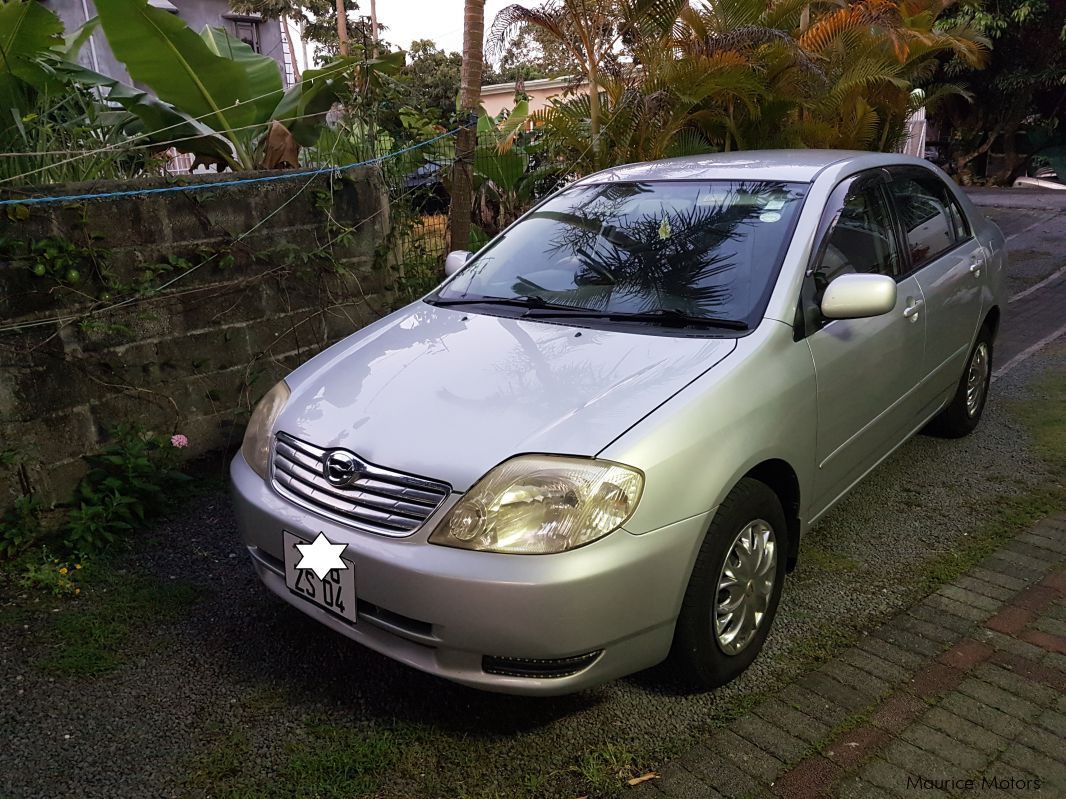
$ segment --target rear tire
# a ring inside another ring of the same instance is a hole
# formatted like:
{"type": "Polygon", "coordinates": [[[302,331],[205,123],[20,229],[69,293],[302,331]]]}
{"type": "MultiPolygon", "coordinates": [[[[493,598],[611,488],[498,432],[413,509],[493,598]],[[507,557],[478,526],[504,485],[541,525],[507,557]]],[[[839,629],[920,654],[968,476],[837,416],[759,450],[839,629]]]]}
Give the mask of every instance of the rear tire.
{"type": "Polygon", "coordinates": [[[670,667],[685,685],[700,690],[715,688],[734,680],[752,663],[761,650],[776,613],[785,576],[788,547],[786,518],[779,498],[767,485],[755,479],[743,478],[728,495],[715,514],[696,559],[677,622],[670,657],[670,667]]]}
{"type": "Polygon", "coordinates": [[[981,329],[969,355],[964,372],[960,379],[956,392],[949,404],[927,425],[923,432],[945,438],[961,438],[972,432],[979,424],[989,392],[993,351],[993,341],[990,329],[986,326],[981,329]]]}

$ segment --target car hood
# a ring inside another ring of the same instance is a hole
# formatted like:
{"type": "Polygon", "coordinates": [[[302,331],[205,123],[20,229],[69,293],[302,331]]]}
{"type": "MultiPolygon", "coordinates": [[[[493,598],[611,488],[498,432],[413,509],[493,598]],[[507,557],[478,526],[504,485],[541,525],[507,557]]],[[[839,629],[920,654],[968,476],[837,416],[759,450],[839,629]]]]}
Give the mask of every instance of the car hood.
{"type": "Polygon", "coordinates": [[[274,428],[325,448],[342,447],[377,465],[449,482],[457,490],[464,491],[493,466],[515,454],[531,452],[592,456],[734,349],[733,339],[655,335],[592,329],[495,316],[417,303],[393,314],[343,340],[297,369],[286,379],[293,393],[274,428]]]}

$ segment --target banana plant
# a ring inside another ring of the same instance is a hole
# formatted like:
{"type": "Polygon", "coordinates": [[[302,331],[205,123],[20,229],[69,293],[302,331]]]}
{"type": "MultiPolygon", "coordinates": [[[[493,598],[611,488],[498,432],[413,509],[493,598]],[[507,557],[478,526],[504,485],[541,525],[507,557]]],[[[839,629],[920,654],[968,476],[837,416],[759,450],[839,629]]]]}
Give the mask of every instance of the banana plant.
{"type": "Polygon", "coordinates": [[[27,107],[32,92],[58,87],[45,58],[50,51],[63,45],[63,25],[55,15],[36,2],[24,1],[0,3],[0,134],[5,134],[19,121],[18,112],[27,107]]]}
{"type": "Polygon", "coordinates": [[[158,116],[170,113],[167,106],[133,87],[118,88],[117,83],[76,63],[79,51],[99,24],[95,17],[65,38],[63,24],[56,15],[34,0],[0,0],[0,139],[11,150],[24,150],[17,155],[8,154],[3,163],[3,174],[46,181],[88,179],[101,169],[105,172],[122,160],[124,169],[136,166],[139,157],[120,145],[129,138],[130,113],[106,108],[88,88],[115,86],[115,96],[123,95],[124,105],[144,105],[146,115],[154,104],[158,116]],[[57,146],[86,150],[84,158],[49,160],[44,156],[48,148],[57,146]]]}
{"type": "Polygon", "coordinates": [[[522,132],[531,117],[527,100],[521,100],[503,120],[493,119],[484,113],[480,114],[477,127],[478,141],[474,164],[476,197],[479,202],[479,222],[481,227],[493,234],[513,222],[530,203],[540,187],[559,171],[553,165],[538,168],[535,156],[536,147],[529,142],[530,135],[522,132]]]}
{"type": "Polygon", "coordinates": [[[395,74],[403,67],[403,53],[392,53],[369,61],[353,56],[338,58],[318,70],[306,70],[300,83],[285,91],[278,63],[217,28],[206,27],[198,36],[178,17],[147,4],[147,0],[97,0],[102,29],[116,57],[123,62],[133,79],[148,86],[178,119],[162,120],[157,109],[144,109],[142,102],[131,102],[128,87],[111,89],[108,98],[120,103],[139,118],[149,139],[168,143],[189,133],[189,140],[176,144],[178,149],[213,155],[235,170],[260,167],[268,133],[276,137],[280,124],[297,145],[309,146],[317,139],[324,117],[345,82],[360,72],[377,81],[381,74],[395,74]]]}

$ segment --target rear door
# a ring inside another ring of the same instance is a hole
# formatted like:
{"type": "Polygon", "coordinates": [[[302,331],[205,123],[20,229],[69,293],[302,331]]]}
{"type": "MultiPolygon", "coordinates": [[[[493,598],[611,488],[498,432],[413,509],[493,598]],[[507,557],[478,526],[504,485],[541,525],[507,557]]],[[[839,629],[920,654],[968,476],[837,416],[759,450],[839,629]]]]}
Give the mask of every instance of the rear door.
{"type": "Polygon", "coordinates": [[[903,230],[906,246],[907,274],[914,276],[921,287],[925,301],[927,336],[922,392],[928,414],[935,410],[957,386],[981,317],[982,305],[982,275],[986,266],[986,253],[973,234],[970,225],[952,191],[936,173],[921,167],[892,167],[889,187],[903,230]]]}
{"type": "Polygon", "coordinates": [[[848,180],[837,187],[823,217],[819,242],[805,281],[801,303],[804,329],[817,374],[817,473],[813,508],[820,512],[861,477],[913,430],[919,407],[916,390],[922,376],[926,330],[921,288],[913,275],[903,275],[905,264],[884,170],[875,170],[848,180]],[[826,287],[837,276],[853,272],[885,274],[898,280],[897,306],[887,314],[864,319],[828,320],[820,316],[819,306],[826,287]]]}

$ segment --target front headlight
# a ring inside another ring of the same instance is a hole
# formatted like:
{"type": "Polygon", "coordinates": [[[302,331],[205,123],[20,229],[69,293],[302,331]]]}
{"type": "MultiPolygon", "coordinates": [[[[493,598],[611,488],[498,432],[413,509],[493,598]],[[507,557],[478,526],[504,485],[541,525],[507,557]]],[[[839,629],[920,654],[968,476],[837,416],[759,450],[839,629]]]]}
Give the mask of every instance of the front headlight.
{"type": "Polygon", "coordinates": [[[267,392],[253,411],[246,430],[242,445],[243,456],[252,469],[265,480],[269,471],[269,458],[272,428],[277,417],[289,399],[290,390],[283,379],[267,392]]]}
{"type": "Polygon", "coordinates": [[[436,527],[429,539],[433,543],[474,550],[518,554],[545,554],[563,552],[597,540],[622,526],[634,512],[643,487],[643,474],[638,470],[612,462],[559,456],[523,455],[507,461],[494,468],[463,496],[436,527]]]}

